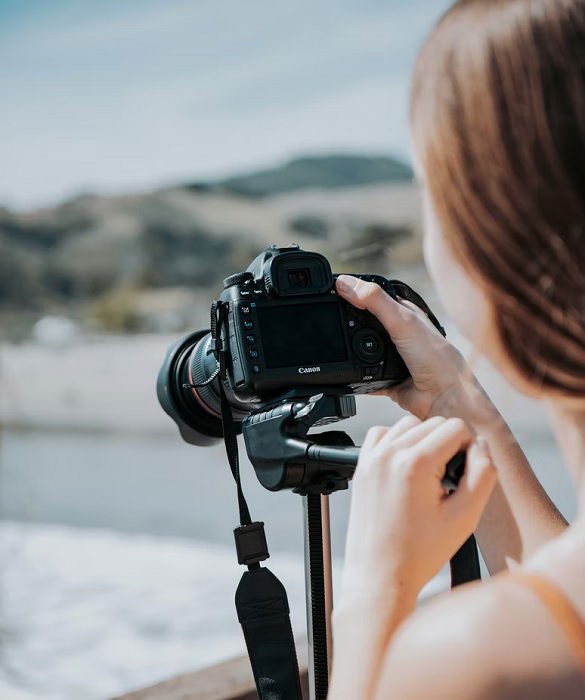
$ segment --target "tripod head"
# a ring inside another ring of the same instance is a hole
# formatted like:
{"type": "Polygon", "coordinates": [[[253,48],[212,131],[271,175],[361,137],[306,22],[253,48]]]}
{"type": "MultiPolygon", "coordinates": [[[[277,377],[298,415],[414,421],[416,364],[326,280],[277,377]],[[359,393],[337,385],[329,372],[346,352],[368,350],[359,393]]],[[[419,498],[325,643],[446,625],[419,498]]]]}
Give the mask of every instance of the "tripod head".
{"type": "MultiPolygon", "coordinates": [[[[330,424],[354,416],[356,412],[355,397],[341,389],[335,392],[328,387],[309,396],[300,394],[299,389],[294,389],[277,399],[267,403],[244,419],[242,427],[247,453],[261,484],[270,491],[290,489],[301,495],[312,493],[329,494],[347,488],[358,461],[359,449],[344,431],[329,431],[308,435],[311,428],[330,424]]],[[[465,452],[459,452],[448,462],[442,483],[445,488],[454,491],[463,473],[465,462],[465,452]]]]}
{"type": "Polygon", "coordinates": [[[302,495],[313,493],[329,494],[335,491],[346,489],[355,469],[360,451],[346,433],[339,431],[329,431],[307,436],[309,430],[316,426],[323,426],[356,415],[355,397],[340,390],[334,391],[329,387],[321,392],[317,386],[309,397],[305,388],[303,393],[297,388],[270,402],[263,404],[261,408],[247,416],[242,423],[242,431],[248,456],[262,485],[270,491],[289,489],[302,495]]]}

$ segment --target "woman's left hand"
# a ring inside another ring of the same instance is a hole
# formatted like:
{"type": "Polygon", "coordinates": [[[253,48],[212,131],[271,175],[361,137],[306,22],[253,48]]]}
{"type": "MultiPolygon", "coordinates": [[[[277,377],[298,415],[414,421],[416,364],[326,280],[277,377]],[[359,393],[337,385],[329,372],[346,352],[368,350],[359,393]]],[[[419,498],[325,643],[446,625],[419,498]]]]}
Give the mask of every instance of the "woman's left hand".
{"type": "Polygon", "coordinates": [[[485,440],[480,437],[475,438],[462,419],[434,417],[422,422],[413,416],[407,416],[390,428],[378,426],[369,429],[361,451],[353,481],[351,506],[339,605],[351,604],[351,601],[401,591],[414,595],[431,579],[454,554],[475,529],[496,481],[496,472],[485,440]],[[456,492],[448,494],[441,484],[447,462],[459,451],[465,449],[467,453],[465,470],[456,492]]]}

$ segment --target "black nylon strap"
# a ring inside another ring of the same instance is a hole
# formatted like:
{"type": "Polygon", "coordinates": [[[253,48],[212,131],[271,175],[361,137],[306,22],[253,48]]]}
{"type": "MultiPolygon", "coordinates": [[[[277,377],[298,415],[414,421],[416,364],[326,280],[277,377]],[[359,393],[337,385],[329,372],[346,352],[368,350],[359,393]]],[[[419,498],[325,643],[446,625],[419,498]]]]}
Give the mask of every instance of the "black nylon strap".
{"type": "Polygon", "coordinates": [[[238,617],[242,627],[259,697],[263,700],[302,700],[298,664],[289,613],[288,601],[284,586],[268,568],[259,567],[244,573],[238,587],[235,598],[238,617]]]}
{"type": "MultiPolygon", "coordinates": [[[[236,610],[243,632],[258,693],[260,700],[302,700],[298,663],[290,618],[288,600],[284,586],[270,570],[255,562],[250,564],[242,576],[235,595],[236,610]]],[[[217,300],[211,306],[211,327],[212,347],[219,365],[218,383],[221,402],[222,427],[228,461],[236,484],[241,526],[251,525],[252,521],[241,485],[237,436],[234,420],[223,382],[226,378],[227,362],[227,350],[223,345],[221,332],[225,327],[225,338],[228,338],[228,304],[217,300]]]]}
{"type": "Polygon", "coordinates": [[[476,580],[481,578],[480,564],[476,541],[472,534],[450,560],[451,584],[451,588],[476,580]]]}
{"type": "Polygon", "coordinates": [[[241,487],[237,435],[230,406],[225,392],[224,383],[226,375],[226,354],[221,337],[221,328],[227,325],[227,305],[215,300],[211,308],[211,335],[219,366],[219,374],[218,381],[221,404],[221,413],[223,434],[229,465],[236,483],[240,521],[241,526],[251,524],[250,512],[241,487]]]}

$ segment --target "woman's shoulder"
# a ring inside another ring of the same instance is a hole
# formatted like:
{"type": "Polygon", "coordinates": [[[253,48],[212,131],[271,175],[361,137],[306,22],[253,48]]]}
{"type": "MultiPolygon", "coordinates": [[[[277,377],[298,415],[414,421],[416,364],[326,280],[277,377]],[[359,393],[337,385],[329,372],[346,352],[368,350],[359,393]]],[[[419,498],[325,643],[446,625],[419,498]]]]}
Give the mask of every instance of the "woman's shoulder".
{"type": "Polygon", "coordinates": [[[403,699],[427,697],[457,699],[506,698],[582,698],[585,691],[585,676],[573,656],[564,631],[547,605],[512,575],[501,575],[481,583],[468,584],[423,604],[399,629],[394,637],[384,660],[377,700],[394,695],[403,699]]]}

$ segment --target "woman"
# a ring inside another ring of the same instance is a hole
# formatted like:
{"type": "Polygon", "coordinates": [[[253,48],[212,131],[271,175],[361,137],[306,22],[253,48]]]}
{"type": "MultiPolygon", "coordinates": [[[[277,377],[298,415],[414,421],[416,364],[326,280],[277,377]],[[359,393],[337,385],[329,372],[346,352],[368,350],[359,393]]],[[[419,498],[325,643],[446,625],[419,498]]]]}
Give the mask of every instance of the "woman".
{"type": "Polygon", "coordinates": [[[370,309],[386,327],[411,371],[412,379],[389,395],[411,414],[390,428],[376,426],[368,431],[355,475],[340,599],[333,613],[334,656],[329,697],[333,700],[358,699],[585,698],[585,310],[585,0],[459,0],[440,21],[422,51],[414,75],[411,109],[412,135],[424,197],[425,219],[424,248],[426,263],[444,304],[462,331],[517,389],[546,403],[558,442],[574,479],[580,515],[569,528],[540,487],[506,425],[458,354],[410,304],[393,301],[375,286],[345,275],[339,278],[337,291],[357,307],[370,309]],[[414,611],[418,592],[474,530],[492,578],[443,594],[414,611]],[[446,461],[460,448],[469,448],[466,472],[455,495],[446,496],[439,485],[446,461]]]}

